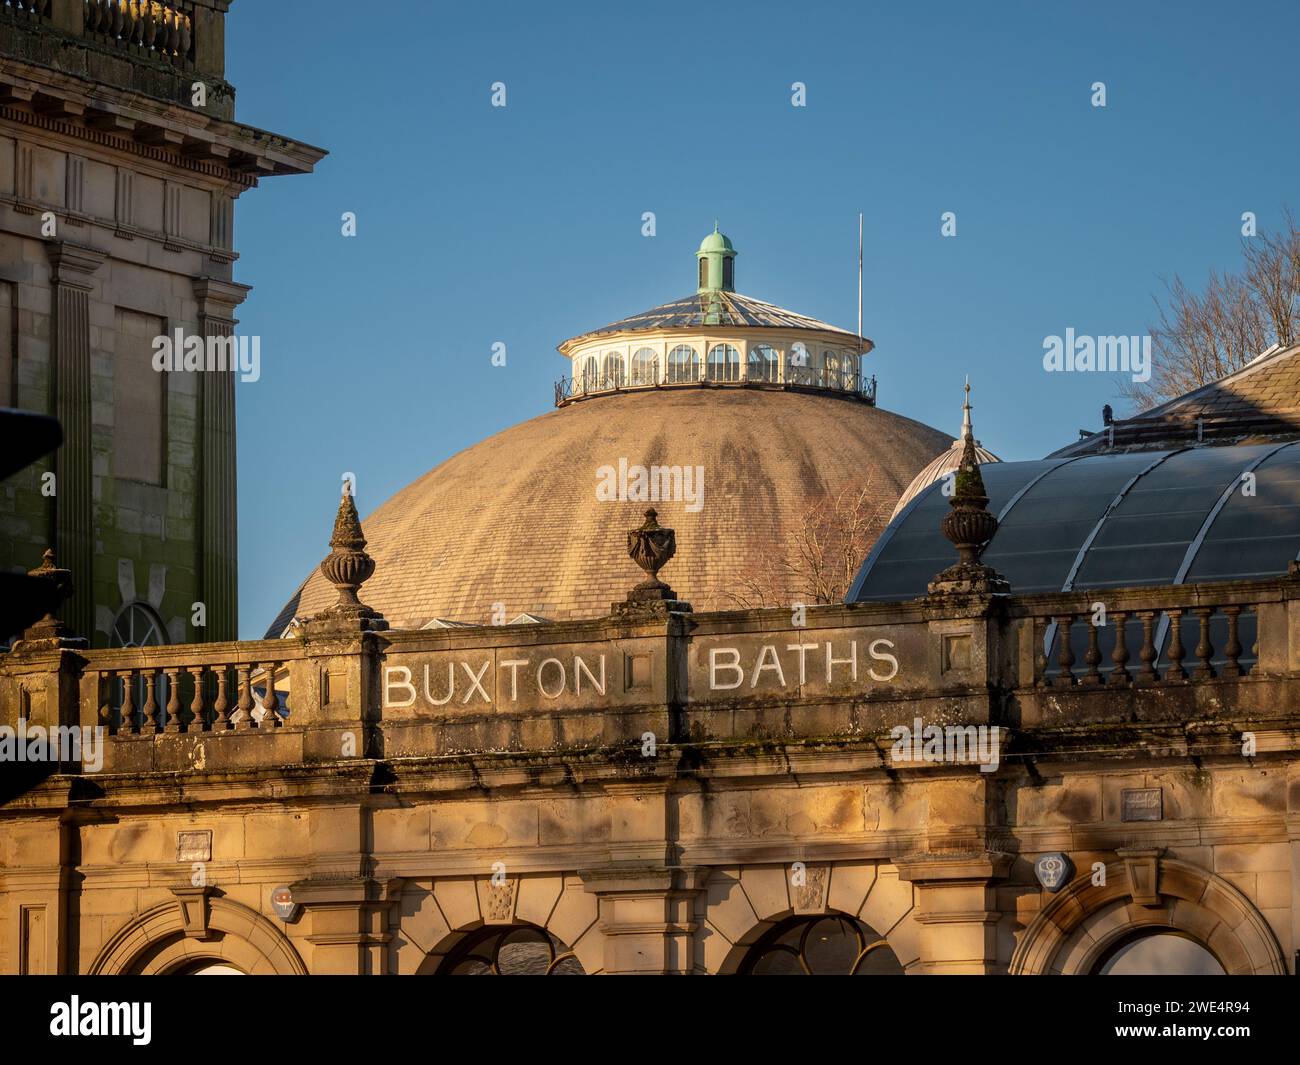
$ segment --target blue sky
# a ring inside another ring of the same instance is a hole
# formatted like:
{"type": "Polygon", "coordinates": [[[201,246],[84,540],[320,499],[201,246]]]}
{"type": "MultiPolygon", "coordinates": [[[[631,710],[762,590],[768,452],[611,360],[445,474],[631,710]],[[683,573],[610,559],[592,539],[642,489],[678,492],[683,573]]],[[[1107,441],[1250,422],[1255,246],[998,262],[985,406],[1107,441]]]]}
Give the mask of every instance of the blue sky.
{"type": "Polygon", "coordinates": [[[238,385],[241,635],[253,639],[325,553],[343,471],[355,472],[361,515],[455,451],[550,408],[553,382],[567,369],[554,347],[562,339],[694,290],[694,249],[717,217],[738,248],[737,290],[854,329],[858,212],[865,214],[864,332],[877,343],[865,369],[878,375],[881,406],[955,433],[964,375],[971,375],[978,436],[1004,459],[1036,458],[1098,425],[1104,402],[1122,409],[1112,376],[1042,371],[1043,337],[1055,334],[1143,334],[1165,276],[1200,284],[1210,269],[1236,267],[1243,211],[1271,229],[1286,204],[1300,212],[1300,105],[1286,43],[1300,38],[1300,4],[1279,3],[805,3],[435,5],[409,0],[374,5],[238,0],[227,19],[227,67],[241,120],[330,150],[314,175],[267,179],[238,203],[236,278],[255,287],[241,311],[240,333],[262,336],[262,380],[238,385]],[[357,213],[358,236],[340,235],[342,212],[357,213]],[[957,236],[940,236],[942,212],[957,213],[957,236]],[[807,84],[807,107],[790,106],[794,81],[807,84]],[[1106,83],[1107,107],[1090,106],[1093,82],[1106,83]],[[491,84],[506,84],[507,107],[490,106],[491,84]],[[644,211],[656,212],[657,236],[640,235],[644,211]],[[490,365],[494,342],[507,344],[507,367],[490,365]]]}

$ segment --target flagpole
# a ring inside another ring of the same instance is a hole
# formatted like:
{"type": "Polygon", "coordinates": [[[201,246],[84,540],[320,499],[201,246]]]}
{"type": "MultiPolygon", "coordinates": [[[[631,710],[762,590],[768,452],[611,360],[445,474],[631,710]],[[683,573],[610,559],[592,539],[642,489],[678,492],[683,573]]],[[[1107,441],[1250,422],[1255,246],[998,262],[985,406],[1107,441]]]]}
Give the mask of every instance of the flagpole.
{"type": "Polygon", "coordinates": [[[859,251],[858,274],[857,303],[857,325],[858,347],[857,355],[860,361],[862,353],[862,289],[863,267],[863,214],[859,213],[859,251]]]}

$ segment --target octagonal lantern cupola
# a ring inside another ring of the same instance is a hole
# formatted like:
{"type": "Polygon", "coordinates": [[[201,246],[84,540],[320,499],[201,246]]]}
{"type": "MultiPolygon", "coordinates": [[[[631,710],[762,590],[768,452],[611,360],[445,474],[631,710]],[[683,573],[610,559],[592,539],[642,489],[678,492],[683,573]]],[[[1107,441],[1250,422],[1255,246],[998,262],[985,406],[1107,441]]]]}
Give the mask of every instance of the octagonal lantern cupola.
{"type": "Polygon", "coordinates": [[[703,293],[716,291],[734,292],[734,261],[737,253],[728,237],[720,232],[716,220],[714,231],[703,240],[696,254],[698,262],[698,292],[703,293]]]}

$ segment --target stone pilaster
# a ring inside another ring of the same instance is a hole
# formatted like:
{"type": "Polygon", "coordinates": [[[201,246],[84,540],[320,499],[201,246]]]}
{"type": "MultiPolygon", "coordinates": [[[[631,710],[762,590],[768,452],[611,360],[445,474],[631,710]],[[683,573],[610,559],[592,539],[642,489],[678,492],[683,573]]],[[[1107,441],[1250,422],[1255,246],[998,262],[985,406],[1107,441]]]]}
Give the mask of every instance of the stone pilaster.
{"type": "Polygon", "coordinates": [[[71,570],[77,591],[63,608],[62,617],[73,632],[84,637],[94,632],[93,571],[94,547],[89,297],[94,285],[93,276],[107,256],[94,248],[60,240],[46,246],[51,266],[53,319],[51,387],[54,413],[62,426],[64,442],[55,455],[54,536],[56,552],[61,564],[71,570]]]}
{"type": "MultiPolygon", "coordinates": [[[[212,642],[237,639],[238,614],[237,591],[237,517],[235,372],[212,369],[201,375],[200,401],[198,522],[200,597],[207,607],[207,628],[201,637],[212,642]]],[[[235,308],[245,299],[250,287],[207,277],[194,280],[200,332],[205,337],[233,337],[237,321],[233,316],[235,308]]]]}
{"type": "Polygon", "coordinates": [[[914,854],[897,861],[900,879],[914,883],[917,889],[917,908],[914,920],[921,926],[922,964],[918,971],[925,974],[994,974],[1002,971],[997,962],[997,926],[1002,916],[997,907],[995,884],[1007,875],[1013,860],[1011,855],[995,851],[958,853],[914,854]]]}
{"type": "Polygon", "coordinates": [[[703,889],[708,869],[636,868],[612,867],[580,872],[587,891],[598,896],[600,929],[605,943],[604,972],[609,975],[690,974],[692,970],[692,941],[696,926],[693,917],[693,900],[703,889]]]}
{"type": "Polygon", "coordinates": [[[312,975],[387,975],[388,945],[392,938],[389,928],[389,912],[400,899],[403,882],[399,879],[380,881],[367,877],[336,880],[306,880],[291,885],[292,898],[306,909],[311,931],[307,938],[313,947],[312,975]]]}

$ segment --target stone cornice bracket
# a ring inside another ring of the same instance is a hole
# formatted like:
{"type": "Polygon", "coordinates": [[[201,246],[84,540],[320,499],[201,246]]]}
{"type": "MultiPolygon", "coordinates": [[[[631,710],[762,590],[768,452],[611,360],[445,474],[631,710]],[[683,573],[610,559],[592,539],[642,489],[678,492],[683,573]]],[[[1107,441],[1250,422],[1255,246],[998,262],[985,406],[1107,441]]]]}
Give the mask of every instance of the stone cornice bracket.
{"type": "Polygon", "coordinates": [[[941,882],[958,883],[987,882],[1006,878],[1015,859],[1014,854],[998,851],[974,851],[970,852],[913,853],[895,860],[901,880],[920,884],[941,882]]]}
{"type": "Polygon", "coordinates": [[[66,285],[89,292],[93,287],[92,276],[107,258],[107,253],[92,247],[64,240],[48,242],[47,254],[52,267],[52,281],[56,284],[66,285]]]}
{"type": "Polygon", "coordinates": [[[200,317],[223,319],[233,326],[238,323],[233,316],[235,309],[244,301],[251,290],[251,286],[217,278],[204,276],[193,279],[193,289],[199,306],[198,311],[200,317]]]}
{"type": "Polygon", "coordinates": [[[202,941],[211,938],[210,922],[211,914],[210,900],[218,894],[217,888],[210,885],[199,887],[188,885],[182,885],[170,888],[178,903],[186,937],[202,941]]]}

